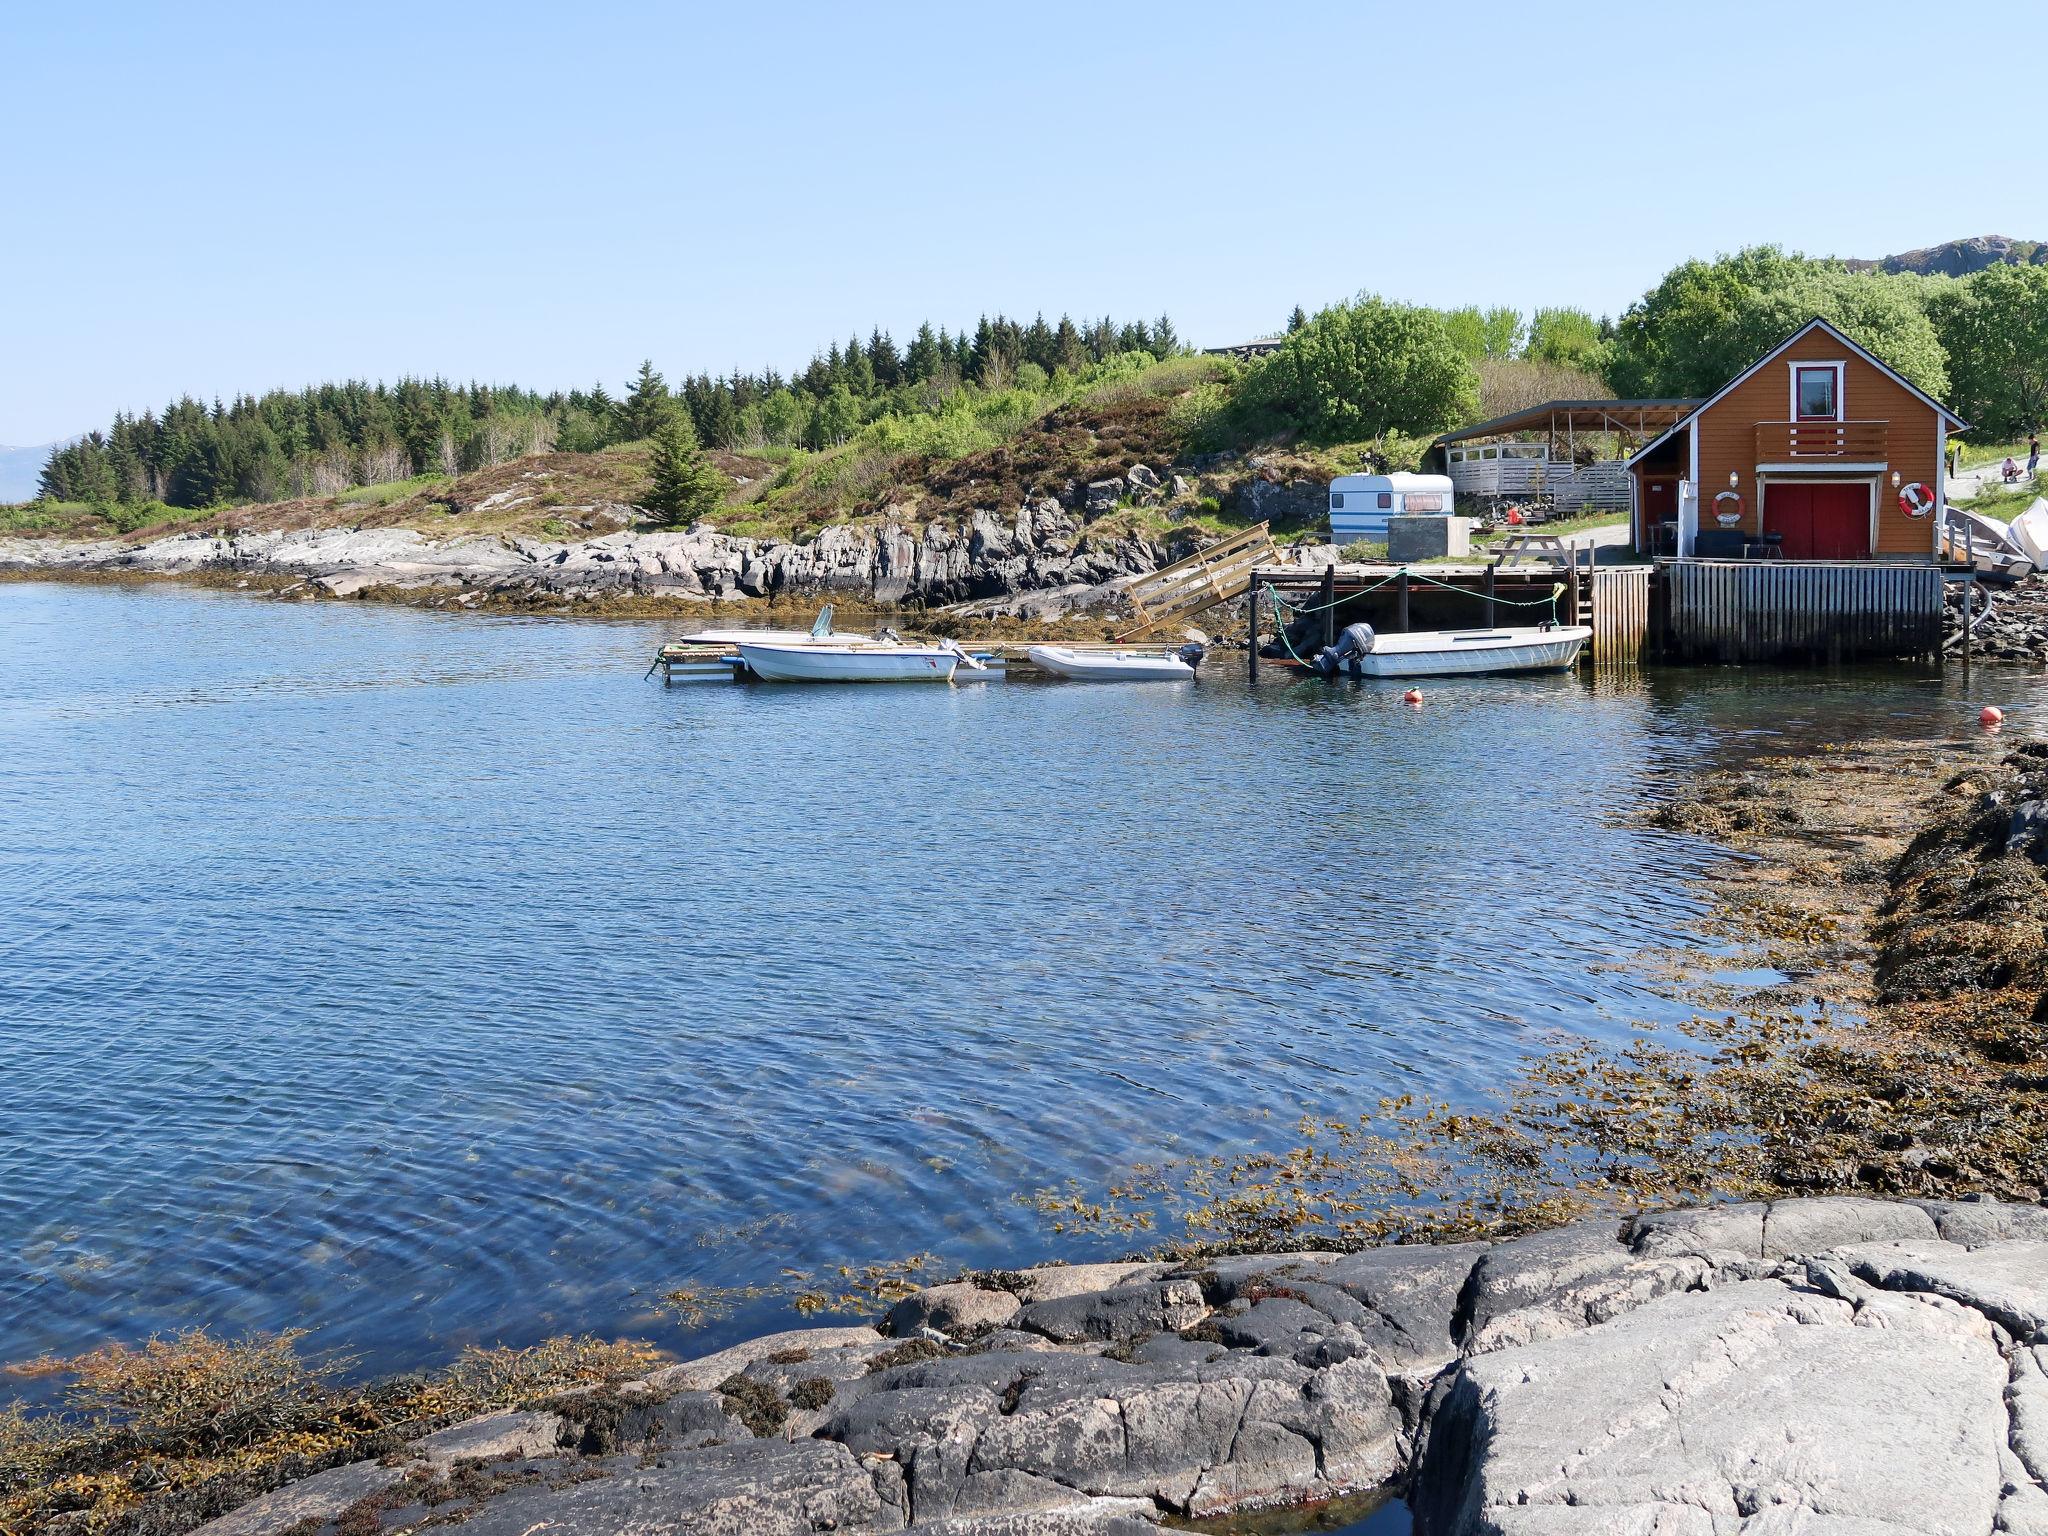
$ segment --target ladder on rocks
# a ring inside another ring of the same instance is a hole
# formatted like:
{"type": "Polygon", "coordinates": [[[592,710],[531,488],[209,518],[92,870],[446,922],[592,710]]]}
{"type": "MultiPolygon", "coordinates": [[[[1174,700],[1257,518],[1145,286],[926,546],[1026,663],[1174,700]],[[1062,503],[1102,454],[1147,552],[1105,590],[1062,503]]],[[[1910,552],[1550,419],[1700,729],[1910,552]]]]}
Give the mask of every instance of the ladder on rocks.
{"type": "Polygon", "coordinates": [[[1139,622],[1116,636],[1119,641],[1143,637],[1171,624],[1182,623],[1219,604],[1243,595],[1249,588],[1256,568],[1278,562],[1267,522],[1260,522],[1155,572],[1131,578],[1123,590],[1139,622]]]}

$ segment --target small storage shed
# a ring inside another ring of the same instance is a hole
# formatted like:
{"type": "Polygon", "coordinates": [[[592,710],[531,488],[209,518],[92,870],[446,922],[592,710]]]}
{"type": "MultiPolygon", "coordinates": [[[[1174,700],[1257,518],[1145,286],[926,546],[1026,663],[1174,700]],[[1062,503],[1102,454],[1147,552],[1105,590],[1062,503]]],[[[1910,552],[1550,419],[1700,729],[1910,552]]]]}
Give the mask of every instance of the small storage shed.
{"type": "Polygon", "coordinates": [[[1340,547],[1356,542],[1384,542],[1387,537],[1387,519],[1392,516],[1453,515],[1455,489],[1449,475],[1398,473],[1383,475],[1353,475],[1336,477],[1330,485],[1330,518],[1333,543],[1340,547]]]}

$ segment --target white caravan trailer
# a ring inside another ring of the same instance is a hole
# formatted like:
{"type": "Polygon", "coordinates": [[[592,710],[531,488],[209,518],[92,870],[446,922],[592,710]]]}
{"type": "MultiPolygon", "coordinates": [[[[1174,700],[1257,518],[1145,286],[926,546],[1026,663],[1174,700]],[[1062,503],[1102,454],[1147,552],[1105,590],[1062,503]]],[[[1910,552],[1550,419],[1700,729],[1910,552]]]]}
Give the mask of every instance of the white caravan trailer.
{"type": "Polygon", "coordinates": [[[1339,476],[1330,485],[1330,515],[1332,542],[1340,548],[1355,542],[1386,542],[1388,517],[1399,515],[1453,515],[1454,487],[1449,476],[1405,473],[1339,476]]]}

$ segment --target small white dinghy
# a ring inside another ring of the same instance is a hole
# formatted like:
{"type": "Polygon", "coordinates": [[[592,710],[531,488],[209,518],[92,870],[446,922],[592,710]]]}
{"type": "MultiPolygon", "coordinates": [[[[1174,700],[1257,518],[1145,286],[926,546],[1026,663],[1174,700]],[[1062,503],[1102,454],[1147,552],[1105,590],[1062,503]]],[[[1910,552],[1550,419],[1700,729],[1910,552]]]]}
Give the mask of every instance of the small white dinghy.
{"type": "Polygon", "coordinates": [[[2011,536],[2028,554],[2036,571],[2048,571],[2048,497],[2040,497],[2014,519],[2010,527],[2011,536]]]}
{"type": "Polygon", "coordinates": [[[1366,624],[1348,626],[1335,645],[1324,648],[1309,665],[1324,676],[1399,678],[1438,675],[1473,675],[1566,670],[1575,665],[1592,632],[1589,627],[1526,627],[1377,634],[1366,624]]]}
{"type": "Polygon", "coordinates": [[[1205,647],[1192,642],[1174,651],[1084,651],[1058,646],[1032,646],[1026,649],[1029,660],[1047,673],[1071,680],[1097,682],[1132,681],[1194,681],[1205,647]]]}
{"type": "Polygon", "coordinates": [[[740,641],[736,649],[746,667],[763,680],[797,682],[952,682],[956,668],[963,664],[979,670],[985,665],[946,640],[929,646],[875,642],[856,645],[825,645],[810,640],[796,643],[740,641]]]}

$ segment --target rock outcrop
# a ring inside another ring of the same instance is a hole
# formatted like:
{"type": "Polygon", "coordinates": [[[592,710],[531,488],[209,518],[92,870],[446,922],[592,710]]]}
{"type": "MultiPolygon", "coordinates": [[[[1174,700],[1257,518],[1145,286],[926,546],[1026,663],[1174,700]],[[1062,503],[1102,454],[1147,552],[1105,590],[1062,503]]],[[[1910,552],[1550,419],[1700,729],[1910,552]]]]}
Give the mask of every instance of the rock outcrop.
{"type": "MultiPolygon", "coordinates": [[[[684,531],[625,530],[569,542],[477,534],[437,540],[410,528],[315,529],[218,534],[185,532],[153,538],[71,542],[0,538],[0,570],[127,572],[176,575],[208,570],[299,578],[328,595],[352,596],[374,588],[528,594],[571,600],[623,596],[659,596],[690,601],[778,597],[853,598],[878,604],[1037,601],[1063,611],[1111,606],[1119,578],[1146,573],[1194,551],[1203,535],[1179,530],[1164,539],[1091,533],[1080,516],[1052,498],[1038,498],[1005,512],[978,510],[963,524],[878,520],[830,525],[806,542],[733,536],[703,523],[684,531]]],[[[1126,477],[1086,488],[1087,516],[1109,510],[1125,497],[1156,502],[1162,494],[1157,474],[1140,464],[1126,477]]]]}
{"type": "Polygon", "coordinates": [[[1234,1257],[1198,1263],[1066,1266],[971,1277],[917,1292],[875,1327],[811,1329],[758,1339],[637,1381],[443,1429],[400,1454],[323,1471],[211,1522],[205,1536],[360,1536],[455,1520],[485,1536],[929,1531],[937,1536],[1139,1536],[1164,1515],[1191,1517],[1382,1490],[1408,1498],[1423,1536],[1712,1536],[2048,1533],[2048,1209],[1996,1204],[1814,1199],[1669,1212],[1486,1244],[1234,1257]]]}

